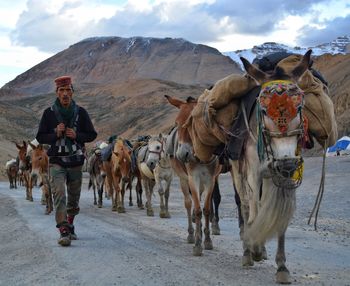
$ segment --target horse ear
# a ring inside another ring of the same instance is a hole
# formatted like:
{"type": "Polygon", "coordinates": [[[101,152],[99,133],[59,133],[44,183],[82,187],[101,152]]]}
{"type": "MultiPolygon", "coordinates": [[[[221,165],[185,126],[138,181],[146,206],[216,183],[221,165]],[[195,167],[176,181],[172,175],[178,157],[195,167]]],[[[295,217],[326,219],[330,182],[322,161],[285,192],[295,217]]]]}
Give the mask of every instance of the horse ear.
{"type": "Polygon", "coordinates": [[[242,57],[240,57],[241,60],[247,73],[252,77],[260,84],[261,84],[267,81],[268,75],[250,63],[249,61],[242,57]]]}
{"type": "Polygon", "coordinates": [[[26,148],[27,145],[27,141],[26,143],[23,139],[23,144],[26,148]]]}
{"type": "Polygon", "coordinates": [[[37,147],[38,146],[36,146],[29,141],[28,142],[28,143],[31,147],[34,151],[37,147]]]}
{"type": "Polygon", "coordinates": [[[309,67],[311,63],[311,55],[312,51],[311,49],[307,51],[298,65],[292,70],[291,74],[293,78],[293,79],[297,81],[304,73],[309,67]]]}
{"type": "Polygon", "coordinates": [[[167,95],[164,95],[166,99],[167,99],[169,103],[178,108],[180,108],[181,105],[185,103],[184,102],[180,100],[167,95]]]}
{"type": "Polygon", "coordinates": [[[159,133],[159,139],[162,139],[163,138],[162,133],[159,133]]]}
{"type": "Polygon", "coordinates": [[[18,143],[14,142],[18,150],[22,149],[21,148],[21,147],[18,143]]]}

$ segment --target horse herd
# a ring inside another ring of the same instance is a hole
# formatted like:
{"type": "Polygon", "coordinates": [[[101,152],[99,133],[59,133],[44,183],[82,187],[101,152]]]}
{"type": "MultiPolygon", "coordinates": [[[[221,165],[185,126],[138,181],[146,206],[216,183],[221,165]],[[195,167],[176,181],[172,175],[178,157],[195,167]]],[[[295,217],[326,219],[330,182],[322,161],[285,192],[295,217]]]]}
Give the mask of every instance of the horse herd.
{"type": "MultiPolygon", "coordinates": [[[[286,266],[285,243],[285,233],[295,209],[295,191],[302,181],[303,161],[300,148],[305,142],[308,131],[305,117],[303,112],[304,104],[303,92],[296,83],[310,65],[310,51],[308,51],[290,72],[277,68],[271,73],[265,73],[241,58],[247,74],[261,87],[260,93],[254,100],[253,110],[244,121],[244,127],[247,132],[242,150],[237,160],[224,158],[215,152],[206,155],[205,161],[198,157],[201,152],[199,145],[195,144],[200,131],[194,128],[196,118],[191,114],[199,103],[197,99],[190,97],[185,100],[165,95],[168,102],[178,109],[174,128],[166,135],[162,134],[129,141],[118,137],[113,143],[100,145],[93,149],[87,159],[86,164],[90,177],[89,185],[94,191],[94,204],[103,207],[103,193],[112,200],[112,211],[125,212],[124,199],[126,191],[130,190],[129,205],[133,205],[131,191],[134,181],[136,181],[137,205],[141,209],[146,208],[147,216],[153,216],[152,199],[154,190],[158,191],[160,198],[160,218],[171,218],[168,207],[169,189],[174,173],[179,179],[187,214],[188,230],[187,243],[194,243],[193,256],[201,256],[204,249],[209,250],[213,249],[211,234],[220,234],[218,208],[221,200],[218,185],[219,173],[231,172],[239,213],[240,236],[243,243],[242,266],[247,267],[252,266],[254,262],[267,259],[265,242],[272,237],[277,237],[277,251],[275,260],[277,265],[276,283],[291,284],[291,277],[286,266]],[[144,205],[142,199],[143,189],[147,200],[144,205]]],[[[40,176],[47,213],[52,212],[52,202],[48,176],[48,160],[45,148],[24,142],[17,145],[19,168],[24,177],[26,188],[26,199],[32,200],[33,179],[40,176]],[[27,152],[28,144],[32,149],[30,161],[27,152]]],[[[13,171],[8,167],[10,187],[14,186],[10,178],[13,171]]]]}

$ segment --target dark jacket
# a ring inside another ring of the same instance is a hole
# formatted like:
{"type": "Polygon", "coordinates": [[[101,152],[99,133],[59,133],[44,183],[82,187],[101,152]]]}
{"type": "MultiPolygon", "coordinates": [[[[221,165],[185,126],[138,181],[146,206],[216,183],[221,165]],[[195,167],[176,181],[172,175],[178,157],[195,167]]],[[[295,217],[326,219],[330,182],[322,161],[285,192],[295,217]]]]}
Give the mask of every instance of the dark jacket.
{"type": "Polygon", "coordinates": [[[57,119],[52,107],[47,108],[44,112],[41,119],[36,137],[37,141],[42,144],[49,144],[50,146],[48,153],[50,163],[58,164],[64,167],[71,167],[83,165],[84,161],[84,156],[80,155],[85,153],[84,143],[93,141],[97,137],[97,133],[94,128],[89,116],[86,110],[79,106],[78,115],[74,128],[76,133],[76,138],[75,143],[78,147],[78,152],[75,152],[73,156],[66,153],[59,152],[59,143],[60,138],[57,137],[56,132],[56,128],[59,123],[58,119],[57,119]]]}

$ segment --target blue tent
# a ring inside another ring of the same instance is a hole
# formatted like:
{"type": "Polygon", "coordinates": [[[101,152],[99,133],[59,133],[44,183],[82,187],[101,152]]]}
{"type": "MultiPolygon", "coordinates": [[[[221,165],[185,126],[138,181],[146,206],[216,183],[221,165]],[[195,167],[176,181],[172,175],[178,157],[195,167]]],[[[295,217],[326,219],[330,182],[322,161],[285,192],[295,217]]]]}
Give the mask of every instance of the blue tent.
{"type": "Polygon", "coordinates": [[[327,149],[327,151],[328,153],[335,152],[338,150],[340,151],[343,150],[349,150],[350,152],[350,137],[346,136],[344,136],[338,140],[335,145],[332,146],[327,149]]]}

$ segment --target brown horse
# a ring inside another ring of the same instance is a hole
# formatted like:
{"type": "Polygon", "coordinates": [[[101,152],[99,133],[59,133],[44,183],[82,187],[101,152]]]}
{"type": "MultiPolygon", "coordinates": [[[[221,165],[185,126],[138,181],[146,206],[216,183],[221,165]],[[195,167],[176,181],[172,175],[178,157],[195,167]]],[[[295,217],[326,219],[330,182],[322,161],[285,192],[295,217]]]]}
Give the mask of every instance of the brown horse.
{"type": "Polygon", "coordinates": [[[17,186],[18,166],[17,160],[15,159],[10,159],[6,164],[6,171],[9,181],[10,185],[10,189],[15,188],[16,190],[17,186]]]}
{"type": "Polygon", "coordinates": [[[218,158],[213,155],[208,162],[202,162],[197,159],[193,151],[193,147],[191,137],[185,125],[185,124],[197,102],[196,100],[191,97],[184,101],[166,95],[167,100],[180,110],[175,120],[177,128],[172,131],[168,137],[167,152],[170,156],[170,162],[175,172],[179,178],[182,191],[184,195],[185,206],[187,211],[188,221],[188,236],[187,240],[190,244],[194,242],[193,255],[198,256],[202,255],[202,225],[201,221],[202,215],[201,198],[204,194],[204,201],[203,212],[205,217],[204,232],[204,248],[208,250],[213,249],[210,233],[209,225],[212,194],[216,178],[219,174],[221,169],[218,158]],[[191,216],[192,200],[194,205],[194,211],[196,230],[193,238],[193,229],[191,216]]]}
{"type": "Polygon", "coordinates": [[[46,214],[50,214],[53,210],[53,205],[51,189],[49,183],[48,175],[49,165],[49,159],[46,151],[40,143],[38,146],[36,146],[30,142],[28,142],[31,148],[32,148],[31,155],[32,168],[30,176],[30,181],[35,181],[39,177],[41,178],[42,186],[42,196],[44,199],[46,206],[46,214]]]}
{"type": "Polygon", "coordinates": [[[130,181],[131,163],[131,150],[129,146],[125,142],[125,140],[118,138],[115,143],[113,149],[111,161],[111,170],[113,187],[112,198],[112,210],[121,213],[125,212],[124,202],[125,188],[125,184],[130,181]],[[120,188],[120,183],[122,183],[122,188],[120,188]]]}
{"type": "Polygon", "coordinates": [[[104,171],[103,164],[101,157],[101,151],[100,149],[96,149],[91,155],[88,159],[87,166],[87,170],[90,176],[88,188],[89,190],[92,186],[93,187],[94,197],[94,205],[98,205],[99,208],[102,208],[103,200],[103,189],[104,183],[106,176],[106,172],[104,171]],[[96,194],[96,190],[97,188],[98,198],[98,203],[97,201],[96,194]]]}
{"type": "Polygon", "coordinates": [[[23,140],[23,145],[20,145],[16,143],[15,144],[18,150],[19,166],[19,171],[23,174],[26,190],[26,199],[30,201],[33,201],[32,190],[33,187],[31,178],[30,174],[32,169],[30,156],[28,156],[27,152],[28,144],[24,141],[23,140]]]}

